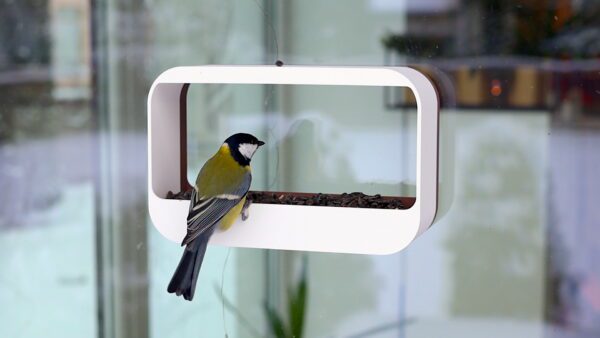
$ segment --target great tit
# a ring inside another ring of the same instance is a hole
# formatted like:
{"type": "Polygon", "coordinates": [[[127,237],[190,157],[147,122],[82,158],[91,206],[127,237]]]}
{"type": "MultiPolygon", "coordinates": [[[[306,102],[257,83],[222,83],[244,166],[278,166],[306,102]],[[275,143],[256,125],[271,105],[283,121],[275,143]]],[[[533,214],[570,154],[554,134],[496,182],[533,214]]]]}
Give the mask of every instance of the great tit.
{"type": "Polygon", "coordinates": [[[168,293],[174,293],[178,296],[183,295],[184,299],[192,301],[194,295],[196,283],[209,239],[218,225],[225,230],[229,228],[241,213],[251,184],[251,174],[250,161],[256,150],[265,143],[250,134],[238,133],[227,138],[216,153],[203,166],[198,175],[192,192],[187,221],[187,234],[182,242],[182,246],[186,246],[180,261],[168,286],[168,293]]]}

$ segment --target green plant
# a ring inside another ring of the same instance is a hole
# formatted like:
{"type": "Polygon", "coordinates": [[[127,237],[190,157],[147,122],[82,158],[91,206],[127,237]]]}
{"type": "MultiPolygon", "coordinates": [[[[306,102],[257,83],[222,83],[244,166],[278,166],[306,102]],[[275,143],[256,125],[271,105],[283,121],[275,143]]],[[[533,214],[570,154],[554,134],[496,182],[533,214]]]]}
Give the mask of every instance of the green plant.
{"type": "Polygon", "coordinates": [[[269,329],[272,336],[278,338],[303,338],[303,330],[306,311],[308,289],[306,267],[306,257],[304,257],[302,265],[302,270],[298,284],[288,290],[287,306],[287,310],[288,321],[286,322],[283,317],[275,309],[265,302],[264,307],[266,317],[269,325],[269,329]]]}

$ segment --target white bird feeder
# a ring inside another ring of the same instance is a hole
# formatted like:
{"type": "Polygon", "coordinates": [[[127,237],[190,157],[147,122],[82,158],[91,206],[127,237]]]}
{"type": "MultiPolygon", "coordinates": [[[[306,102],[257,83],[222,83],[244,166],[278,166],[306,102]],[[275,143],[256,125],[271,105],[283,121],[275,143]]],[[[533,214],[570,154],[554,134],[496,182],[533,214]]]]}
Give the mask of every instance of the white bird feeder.
{"type": "Polygon", "coordinates": [[[210,244],[239,247],[329,252],[371,254],[390,254],[400,251],[431,226],[435,218],[438,202],[438,131],[439,105],[437,93],[430,80],[417,70],[406,67],[324,67],[302,66],[195,66],[172,68],[164,72],[154,81],[148,96],[148,205],[152,222],[159,232],[168,239],[180,243],[186,233],[186,223],[189,201],[166,199],[168,191],[178,192],[189,188],[186,173],[186,97],[189,84],[271,84],[294,85],[375,86],[409,87],[413,92],[417,103],[416,198],[413,205],[406,209],[384,209],[320,206],[265,204],[253,203],[249,210],[249,218],[245,221],[238,220],[228,231],[215,233],[211,239],[210,244]]]}

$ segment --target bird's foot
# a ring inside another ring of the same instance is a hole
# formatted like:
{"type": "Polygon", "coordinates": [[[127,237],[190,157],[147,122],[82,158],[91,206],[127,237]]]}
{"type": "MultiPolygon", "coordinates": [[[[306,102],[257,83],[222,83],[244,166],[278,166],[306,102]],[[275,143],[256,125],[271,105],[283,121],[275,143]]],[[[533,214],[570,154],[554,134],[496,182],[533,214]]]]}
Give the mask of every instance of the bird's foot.
{"type": "Polygon", "coordinates": [[[249,208],[252,203],[249,199],[246,199],[241,212],[242,221],[246,221],[248,219],[249,215],[249,208]]]}

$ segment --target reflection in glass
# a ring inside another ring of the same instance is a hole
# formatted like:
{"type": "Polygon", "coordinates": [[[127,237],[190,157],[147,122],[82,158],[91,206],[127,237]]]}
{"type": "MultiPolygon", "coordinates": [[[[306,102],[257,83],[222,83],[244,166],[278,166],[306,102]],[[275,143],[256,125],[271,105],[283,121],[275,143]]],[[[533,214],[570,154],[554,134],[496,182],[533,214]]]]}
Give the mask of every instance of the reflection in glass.
{"type": "Polygon", "coordinates": [[[77,88],[78,93],[90,93],[90,40],[81,28],[89,25],[89,7],[88,3],[23,1],[1,1],[0,6],[0,274],[0,337],[27,337],[46,336],[50,332],[59,337],[94,337],[97,332],[95,233],[94,223],[96,214],[93,160],[92,112],[88,95],[74,95],[68,88],[77,88]]]}

